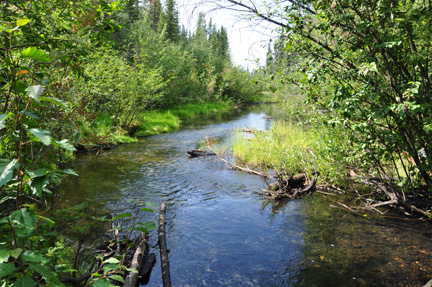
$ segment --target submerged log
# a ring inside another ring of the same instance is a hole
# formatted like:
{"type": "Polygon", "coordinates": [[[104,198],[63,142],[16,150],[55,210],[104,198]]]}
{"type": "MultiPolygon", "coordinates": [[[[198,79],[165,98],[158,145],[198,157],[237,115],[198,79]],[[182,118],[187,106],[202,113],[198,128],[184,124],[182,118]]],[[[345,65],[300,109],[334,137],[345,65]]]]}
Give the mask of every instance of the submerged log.
{"type": "Polygon", "coordinates": [[[162,271],[162,276],[163,286],[166,287],[171,287],[170,270],[169,266],[168,251],[166,241],[165,225],[166,219],[165,215],[166,211],[166,204],[162,203],[160,210],[159,225],[159,229],[158,233],[159,239],[160,254],[162,271]]]}
{"type": "Polygon", "coordinates": [[[204,151],[204,150],[197,149],[193,149],[186,152],[193,157],[204,156],[211,156],[216,155],[216,153],[204,151]]]}
{"type": "Polygon", "coordinates": [[[138,273],[141,268],[145,254],[148,238],[148,234],[141,233],[141,235],[137,238],[136,243],[136,249],[131,262],[129,268],[138,270],[135,272],[129,271],[129,272],[125,279],[125,287],[134,287],[137,285],[138,279],[138,273]]]}

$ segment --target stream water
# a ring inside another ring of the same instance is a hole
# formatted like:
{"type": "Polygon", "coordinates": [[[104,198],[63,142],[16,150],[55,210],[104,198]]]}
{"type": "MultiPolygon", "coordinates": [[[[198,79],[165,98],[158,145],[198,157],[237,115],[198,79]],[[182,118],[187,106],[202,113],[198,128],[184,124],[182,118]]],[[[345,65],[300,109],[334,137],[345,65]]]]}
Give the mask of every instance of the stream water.
{"type": "MultiPolygon", "coordinates": [[[[277,117],[281,114],[276,106],[264,105],[233,112],[202,117],[183,123],[183,128],[178,132],[143,138],[138,143],[123,145],[96,155],[81,155],[72,165],[80,177],[69,177],[62,185],[57,207],[64,207],[86,202],[89,213],[104,211],[112,213],[136,212],[137,206],[130,199],[154,202],[159,205],[163,202],[167,203],[167,240],[173,286],[422,286],[432,278],[432,229],[430,224],[416,220],[353,214],[337,204],[338,198],[314,194],[303,199],[284,202],[273,202],[258,193],[267,186],[260,177],[229,169],[215,157],[190,158],[185,151],[198,147],[200,142],[208,135],[226,141],[230,139],[235,129],[245,126],[262,130],[270,129],[271,121],[262,117],[266,115],[277,117]]],[[[156,231],[152,232],[149,240],[151,251],[157,254],[158,261],[153,269],[148,286],[162,286],[156,231]]],[[[157,220],[157,213],[141,212],[137,215],[141,221],[157,220]]]]}

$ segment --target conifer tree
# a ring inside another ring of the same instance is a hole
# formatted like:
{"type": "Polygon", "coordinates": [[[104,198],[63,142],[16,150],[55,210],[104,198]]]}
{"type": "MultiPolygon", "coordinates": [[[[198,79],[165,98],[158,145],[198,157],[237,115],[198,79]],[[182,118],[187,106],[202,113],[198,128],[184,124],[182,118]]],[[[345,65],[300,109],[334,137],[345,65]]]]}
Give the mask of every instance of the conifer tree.
{"type": "Polygon", "coordinates": [[[166,15],[166,30],[168,39],[174,42],[177,42],[179,38],[180,33],[179,18],[178,11],[176,7],[176,4],[174,0],[167,0],[165,13],[166,15]]]}

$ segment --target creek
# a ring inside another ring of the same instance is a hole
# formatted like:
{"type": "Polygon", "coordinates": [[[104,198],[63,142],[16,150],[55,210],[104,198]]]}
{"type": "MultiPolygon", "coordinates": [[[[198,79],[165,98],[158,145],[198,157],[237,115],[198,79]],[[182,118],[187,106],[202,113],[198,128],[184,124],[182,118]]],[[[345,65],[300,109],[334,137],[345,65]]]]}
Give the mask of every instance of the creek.
{"type": "MultiPolygon", "coordinates": [[[[358,215],[340,207],[337,202],[339,198],[315,193],[302,199],[283,202],[273,202],[259,193],[267,185],[260,177],[229,169],[214,156],[190,158],[186,151],[199,147],[200,142],[208,135],[228,142],[236,128],[248,127],[263,130],[270,129],[271,121],[262,116],[280,117],[283,113],[274,105],[260,105],[228,113],[200,117],[183,123],[181,131],[139,139],[138,143],[123,145],[96,155],[81,155],[74,161],[73,167],[80,177],[69,176],[61,185],[56,208],[65,207],[86,202],[88,212],[98,214],[102,211],[111,213],[136,212],[136,206],[130,199],[149,201],[159,204],[167,202],[167,241],[173,286],[422,286],[432,278],[432,229],[430,223],[388,215],[380,218],[369,214],[358,215]]],[[[157,254],[158,261],[153,269],[148,286],[162,286],[156,231],[152,231],[149,242],[151,251],[157,254]]],[[[154,215],[147,212],[138,213],[139,220],[157,222],[158,209],[154,215]]]]}

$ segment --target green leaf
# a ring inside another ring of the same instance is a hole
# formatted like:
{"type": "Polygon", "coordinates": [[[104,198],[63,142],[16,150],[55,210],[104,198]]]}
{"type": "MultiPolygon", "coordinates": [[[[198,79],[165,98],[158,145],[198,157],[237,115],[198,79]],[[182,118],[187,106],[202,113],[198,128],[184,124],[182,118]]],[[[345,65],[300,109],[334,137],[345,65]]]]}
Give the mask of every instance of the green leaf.
{"type": "Polygon", "coordinates": [[[40,274],[47,282],[48,283],[50,283],[55,286],[64,286],[60,281],[57,276],[50,267],[40,264],[30,264],[29,267],[32,270],[40,274]]]}
{"type": "Polygon", "coordinates": [[[6,119],[10,117],[12,115],[11,113],[7,115],[5,114],[0,114],[0,129],[7,127],[5,125],[5,123],[6,119]]]}
{"type": "Polygon", "coordinates": [[[117,264],[120,262],[119,260],[113,257],[110,258],[104,261],[104,263],[108,263],[117,264]]]}
{"type": "Polygon", "coordinates": [[[13,263],[3,263],[1,264],[0,265],[0,278],[3,278],[11,275],[16,271],[19,269],[15,267],[13,263]]]}
{"type": "Polygon", "coordinates": [[[112,220],[115,220],[121,218],[125,218],[132,217],[132,214],[130,213],[124,213],[120,214],[114,217],[112,220]]]}
{"type": "Polygon", "coordinates": [[[0,263],[7,262],[9,258],[10,254],[11,253],[7,250],[0,250],[0,263]]]}
{"type": "Polygon", "coordinates": [[[50,59],[48,55],[46,55],[44,51],[35,47],[30,47],[21,52],[21,57],[24,58],[29,58],[35,60],[39,62],[46,63],[50,62],[50,59]]]}
{"type": "Polygon", "coordinates": [[[30,287],[37,286],[36,282],[28,275],[24,275],[24,276],[18,278],[12,286],[13,287],[30,287]]]}
{"type": "Polygon", "coordinates": [[[149,208],[142,208],[141,211],[151,212],[154,213],[154,210],[149,208]]]}
{"type": "Polygon", "coordinates": [[[153,222],[149,222],[143,223],[139,222],[138,225],[140,225],[147,229],[148,230],[155,230],[157,227],[155,223],[153,222]]]}
{"type": "Polygon", "coordinates": [[[69,110],[69,109],[66,103],[63,101],[54,97],[40,97],[40,99],[38,100],[42,101],[51,102],[59,105],[64,108],[64,109],[69,110]]]}
{"type": "Polygon", "coordinates": [[[106,278],[101,278],[99,279],[92,284],[91,286],[96,287],[108,287],[112,286],[112,284],[110,280],[106,278]]]}
{"type": "Polygon", "coordinates": [[[15,159],[11,161],[10,161],[6,159],[0,159],[0,187],[6,185],[9,180],[12,179],[14,169],[18,168],[19,164],[17,160],[15,159]]]}
{"type": "Polygon", "coordinates": [[[67,139],[63,139],[65,140],[57,141],[55,142],[60,145],[61,148],[68,151],[76,151],[76,149],[72,144],[71,145],[67,139]]]}
{"type": "Polygon", "coordinates": [[[27,111],[26,110],[25,115],[28,117],[36,120],[40,120],[40,118],[36,113],[27,111]]]}
{"type": "Polygon", "coordinates": [[[49,170],[45,168],[42,168],[34,171],[28,170],[27,173],[30,177],[31,178],[42,177],[47,175],[47,173],[49,170]]]}
{"type": "Polygon", "coordinates": [[[52,224],[55,224],[55,222],[49,218],[39,215],[37,215],[37,217],[46,221],[47,221],[52,224]]]}
{"type": "Polygon", "coordinates": [[[23,250],[21,248],[17,248],[13,250],[10,250],[10,255],[15,258],[18,258],[22,252],[23,250]]]}
{"type": "Polygon", "coordinates": [[[51,141],[50,131],[38,129],[39,128],[31,128],[33,129],[29,129],[29,132],[35,136],[40,141],[45,145],[50,145],[51,141]]]}
{"type": "Polygon", "coordinates": [[[138,274],[138,270],[135,268],[125,268],[126,270],[136,274],[138,274]]]}
{"type": "Polygon", "coordinates": [[[31,194],[33,195],[41,198],[43,195],[43,191],[48,192],[50,192],[47,187],[49,183],[49,179],[48,175],[43,176],[34,178],[29,182],[29,186],[32,193],[31,194]]]}
{"type": "Polygon", "coordinates": [[[35,262],[44,263],[48,262],[48,259],[43,256],[44,255],[36,251],[25,251],[22,255],[21,257],[23,261],[28,262],[35,262]]]}
{"type": "Polygon", "coordinates": [[[123,277],[118,275],[113,275],[109,277],[111,278],[109,279],[112,279],[120,282],[125,283],[125,281],[123,277]]]}
{"type": "Polygon", "coordinates": [[[143,227],[135,227],[135,231],[136,230],[140,231],[146,234],[150,233],[148,232],[150,231],[143,227]]]}
{"type": "Polygon", "coordinates": [[[17,26],[23,26],[27,24],[32,20],[28,19],[17,19],[17,26]]]}
{"type": "Polygon", "coordinates": [[[25,236],[26,236],[32,233],[36,227],[37,223],[37,218],[32,210],[27,209],[29,208],[24,208],[11,213],[11,217],[14,222],[18,227],[20,229],[23,231],[25,236]]]}
{"type": "Polygon", "coordinates": [[[30,86],[27,88],[26,89],[27,95],[31,98],[36,99],[34,100],[39,101],[40,97],[42,94],[44,90],[44,87],[40,85],[35,85],[37,86],[30,86]]]}
{"type": "Polygon", "coordinates": [[[66,174],[72,175],[79,176],[74,170],[70,169],[67,169],[62,171],[66,174]]]}

